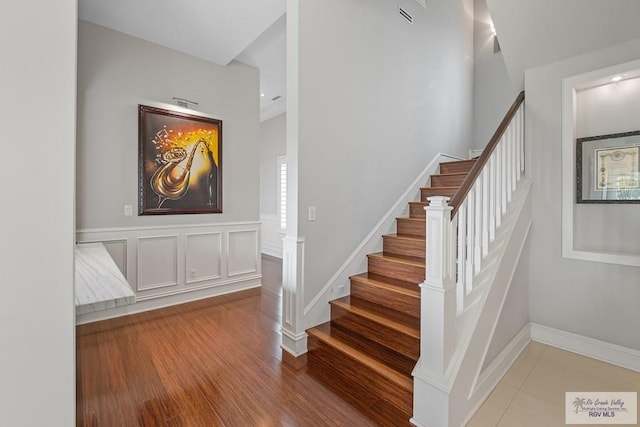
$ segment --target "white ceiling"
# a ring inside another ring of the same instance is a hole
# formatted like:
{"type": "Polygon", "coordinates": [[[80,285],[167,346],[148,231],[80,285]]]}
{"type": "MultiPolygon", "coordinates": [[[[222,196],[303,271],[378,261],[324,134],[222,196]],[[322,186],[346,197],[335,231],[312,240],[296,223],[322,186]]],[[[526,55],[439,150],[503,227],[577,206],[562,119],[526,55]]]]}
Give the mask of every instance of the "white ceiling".
{"type": "Polygon", "coordinates": [[[640,38],[640,0],[487,0],[488,5],[498,36],[509,75],[515,88],[519,90],[524,89],[524,70],[548,64],[566,58],[578,55],[636,38],[640,38]]]}
{"type": "Polygon", "coordinates": [[[260,85],[262,94],[261,99],[261,120],[265,120],[286,111],[286,15],[283,15],[235,59],[260,69],[260,85]],[[272,99],[281,96],[276,101],[272,99]]]}
{"type": "Polygon", "coordinates": [[[286,31],[284,15],[286,11],[286,0],[108,0],[79,0],[79,18],[84,20],[222,65],[226,65],[235,59],[261,69],[261,91],[266,94],[261,99],[261,115],[272,114],[276,105],[284,104],[286,81],[285,77],[286,31]],[[275,103],[270,99],[279,94],[283,99],[275,103]]]}

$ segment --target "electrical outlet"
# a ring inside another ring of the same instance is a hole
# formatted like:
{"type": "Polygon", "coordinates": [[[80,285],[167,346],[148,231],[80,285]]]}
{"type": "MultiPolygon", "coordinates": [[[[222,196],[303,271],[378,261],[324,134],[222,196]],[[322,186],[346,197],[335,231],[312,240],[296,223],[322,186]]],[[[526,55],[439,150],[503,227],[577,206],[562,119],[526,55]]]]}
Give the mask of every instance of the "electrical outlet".
{"type": "Polygon", "coordinates": [[[132,216],[132,205],[124,205],[124,216],[132,216]]]}
{"type": "Polygon", "coordinates": [[[197,269],[193,268],[191,269],[190,270],[190,277],[191,279],[195,279],[197,276],[197,269]]]}

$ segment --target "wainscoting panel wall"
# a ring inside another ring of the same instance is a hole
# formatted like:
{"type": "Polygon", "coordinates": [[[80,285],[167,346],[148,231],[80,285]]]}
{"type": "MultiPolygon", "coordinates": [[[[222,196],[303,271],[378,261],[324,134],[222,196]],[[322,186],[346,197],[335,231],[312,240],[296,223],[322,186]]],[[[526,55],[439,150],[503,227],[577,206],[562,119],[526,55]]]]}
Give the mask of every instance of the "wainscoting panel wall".
{"type": "Polygon", "coordinates": [[[222,232],[216,232],[214,233],[186,234],[186,274],[185,283],[190,284],[197,283],[208,280],[222,279],[222,232]]]}
{"type": "Polygon", "coordinates": [[[145,291],[154,289],[170,287],[178,285],[178,277],[177,273],[178,267],[177,251],[178,235],[167,236],[147,237],[138,238],[137,250],[137,291],[145,291]]]}
{"type": "Polygon", "coordinates": [[[78,243],[102,242],[136,294],[136,304],[78,316],[76,320],[78,324],[144,311],[165,306],[257,287],[261,285],[260,249],[261,245],[260,222],[231,223],[175,226],[139,227],[77,230],[76,238],[78,243]]]}
{"type": "Polygon", "coordinates": [[[256,229],[251,230],[246,230],[230,231],[228,234],[228,254],[227,263],[228,267],[227,272],[228,276],[236,276],[244,274],[255,273],[258,271],[260,249],[258,235],[259,231],[256,229]]]}

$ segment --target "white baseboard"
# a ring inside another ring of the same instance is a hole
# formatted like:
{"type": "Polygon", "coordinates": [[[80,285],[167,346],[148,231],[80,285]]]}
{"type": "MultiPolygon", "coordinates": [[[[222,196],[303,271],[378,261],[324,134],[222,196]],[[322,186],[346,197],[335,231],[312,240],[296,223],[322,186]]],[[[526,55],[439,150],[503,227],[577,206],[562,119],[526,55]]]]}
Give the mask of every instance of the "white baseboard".
{"type": "Polygon", "coordinates": [[[295,335],[284,328],[280,330],[282,339],[281,344],[281,348],[296,358],[308,352],[307,342],[308,338],[307,332],[295,335]]]}
{"type": "Polygon", "coordinates": [[[498,383],[526,347],[531,340],[531,327],[528,323],[520,331],[504,348],[482,372],[479,377],[476,390],[483,389],[488,389],[487,396],[498,383]]]}
{"type": "Polygon", "coordinates": [[[535,341],[562,349],[628,369],[640,372],[640,351],[599,340],[579,335],[537,324],[531,322],[531,339],[535,341]]]}

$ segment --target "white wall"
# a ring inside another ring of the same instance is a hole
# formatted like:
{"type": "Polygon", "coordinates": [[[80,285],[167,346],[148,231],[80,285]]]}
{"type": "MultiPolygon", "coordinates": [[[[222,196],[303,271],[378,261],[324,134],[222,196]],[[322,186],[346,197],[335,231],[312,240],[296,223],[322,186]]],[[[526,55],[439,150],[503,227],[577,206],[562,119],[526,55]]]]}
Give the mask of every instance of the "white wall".
{"type": "MultiPolygon", "coordinates": [[[[414,26],[410,25],[398,15],[398,3],[382,0],[327,0],[299,3],[298,87],[299,117],[292,116],[292,109],[288,107],[288,120],[298,120],[291,126],[298,143],[298,235],[305,238],[304,301],[308,304],[377,222],[438,151],[465,157],[471,141],[473,31],[473,4],[469,1],[432,2],[426,11],[413,0],[402,0],[399,4],[414,15],[414,26]],[[307,209],[316,206],[317,221],[307,221],[307,209]]],[[[288,90],[289,99],[294,95],[294,90],[288,90]]]]}
{"type": "Polygon", "coordinates": [[[261,123],[260,128],[261,132],[260,161],[260,216],[262,223],[262,252],[274,256],[282,257],[282,241],[283,233],[280,227],[280,219],[278,209],[279,184],[278,177],[278,156],[286,155],[286,112],[261,123]]]}
{"type": "Polygon", "coordinates": [[[123,270],[138,299],[165,298],[160,304],[175,303],[176,294],[188,301],[190,291],[202,298],[202,289],[209,289],[211,296],[259,284],[260,264],[259,183],[260,151],[259,102],[259,72],[255,68],[236,62],[221,66],[90,23],[80,20],[78,44],[78,98],[77,215],[78,241],[113,241],[109,249],[118,251],[118,259],[126,260],[123,270]],[[194,109],[222,120],[222,208],[223,214],[124,216],[123,205],[132,205],[137,212],[138,186],[138,104],[173,103],[172,97],[182,97],[200,103],[194,109]]]}
{"type": "Polygon", "coordinates": [[[480,149],[485,147],[518,94],[511,82],[504,61],[502,51],[494,52],[494,37],[490,29],[491,25],[491,18],[485,0],[474,0],[474,44],[473,85],[473,143],[472,147],[480,149]]]}
{"type": "Polygon", "coordinates": [[[527,71],[525,78],[527,99],[526,104],[527,169],[533,180],[533,226],[530,239],[529,256],[529,281],[530,317],[532,322],[635,349],[640,349],[640,336],[637,332],[637,327],[640,323],[640,310],[636,307],[640,297],[640,272],[638,268],[561,258],[561,203],[564,197],[574,198],[574,194],[562,194],[562,122],[562,79],[594,70],[640,58],[640,39],[638,39],[527,71]]]}
{"type": "Polygon", "coordinates": [[[9,426],[71,426],[75,424],[75,362],[73,288],[74,176],[76,57],[76,27],[77,13],[75,1],[37,2],[4,1],[0,24],[1,56],[0,77],[4,101],[0,107],[3,126],[3,150],[5,154],[2,171],[4,179],[3,204],[0,215],[0,270],[2,274],[3,303],[0,312],[0,400],[1,424],[9,426]]]}
{"type": "MultiPolygon", "coordinates": [[[[640,130],[640,77],[583,90],[576,92],[576,134],[578,138],[634,131],[640,130]]],[[[640,255],[640,239],[628,237],[631,236],[640,236],[640,222],[638,218],[640,206],[620,204],[580,204],[575,206],[574,217],[575,232],[574,237],[574,246],[576,250],[640,255]]]]}

